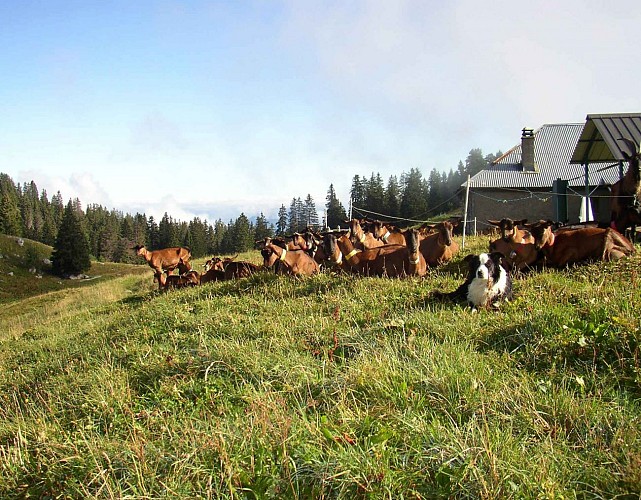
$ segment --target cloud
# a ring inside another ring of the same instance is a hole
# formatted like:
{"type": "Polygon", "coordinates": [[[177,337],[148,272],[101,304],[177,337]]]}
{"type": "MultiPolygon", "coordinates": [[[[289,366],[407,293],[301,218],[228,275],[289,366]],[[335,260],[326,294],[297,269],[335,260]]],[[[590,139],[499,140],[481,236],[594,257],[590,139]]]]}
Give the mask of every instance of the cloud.
{"type": "Polygon", "coordinates": [[[187,148],[189,144],[178,125],[169,119],[163,113],[155,112],[146,115],[136,123],[132,127],[129,145],[133,150],[160,155],[170,155],[175,156],[181,153],[187,148]]]}
{"type": "Polygon", "coordinates": [[[360,0],[355,2],[287,3],[288,16],[283,35],[291,51],[298,54],[301,60],[316,64],[322,80],[326,80],[335,94],[350,109],[367,110],[375,121],[388,125],[389,137],[405,133],[409,129],[420,130],[427,150],[433,150],[441,165],[452,165],[472,147],[506,148],[517,142],[520,128],[525,125],[536,127],[544,123],[582,121],[588,112],[638,111],[627,106],[639,106],[626,96],[634,95],[638,72],[633,63],[635,46],[629,39],[641,19],[641,12],[631,0],[614,5],[592,1],[570,0],[561,4],[548,0],[526,3],[461,1],[445,3],[402,0],[393,2],[360,0]],[[615,77],[624,70],[626,78],[615,77]]]}

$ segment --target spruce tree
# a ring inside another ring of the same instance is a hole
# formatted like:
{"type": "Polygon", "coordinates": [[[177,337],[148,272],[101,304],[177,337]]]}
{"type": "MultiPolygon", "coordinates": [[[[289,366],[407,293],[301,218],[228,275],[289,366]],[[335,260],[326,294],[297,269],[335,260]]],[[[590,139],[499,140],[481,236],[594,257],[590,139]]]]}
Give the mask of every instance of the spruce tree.
{"type": "Polygon", "coordinates": [[[52,254],[52,265],[53,273],[60,276],[67,275],[74,275],[87,271],[90,267],[89,247],[87,239],[81,228],[81,224],[77,217],[73,204],[70,200],[64,211],[62,221],[54,246],[54,250],[52,254]]]}
{"type": "Polygon", "coordinates": [[[385,206],[384,213],[391,218],[399,217],[400,213],[400,190],[398,182],[396,176],[390,176],[385,193],[385,206]]]}
{"type": "Polygon", "coordinates": [[[270,225],[263,213],[261,212],[259,216],[256,218],[256,222],[254,230],[254,235],[253,237],[254,241],[264,240],[265,237],[269,237],[273,236],[273,228],[271,224],[270,225]]]}
{"type": "Polygon", "coordinates": [[[330,228],[335,228],[343,224],[347,217],[344,207],[337,198],[333,184],[330,184],[326,198],[326,205],[327,215],[326,226],[330,228]]]}
{"type": "Polygon", "coordinates": [[[20,195],[19,188],[15,185],[10,177],[6,174],[0,174],[0,233],[17,236],[22,236],[22,219],[19,205],[20,201],[20,195]]]}
{"type": "Polygon", "coordinates": [[[276,227],[276,236],[282,236],[285,234],[288,224],[288,215],[287,210],[284,204],[282,204],[279,210],[278,215],[278,219],[276,227]]]}

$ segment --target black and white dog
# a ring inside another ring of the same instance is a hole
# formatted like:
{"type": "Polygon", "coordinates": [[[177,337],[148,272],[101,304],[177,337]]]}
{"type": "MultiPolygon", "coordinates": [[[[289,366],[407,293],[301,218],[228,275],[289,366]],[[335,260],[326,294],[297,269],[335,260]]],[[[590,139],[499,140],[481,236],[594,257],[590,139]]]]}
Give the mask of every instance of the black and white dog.
{"type": "Polygon", "coordinates": [[[444,294],[437,292],[435,296],[456,300],[465,300],[473,308],[486,308],[492,306],[497,306],[500,301],[512,299],[512,282],[510,274],[504,266],[504,255],[498,252],[488,254],[484,253],[477,255],[469,254],[464,260],[468,262],[468,275],[464,283],[454,292],[444,294]]]}

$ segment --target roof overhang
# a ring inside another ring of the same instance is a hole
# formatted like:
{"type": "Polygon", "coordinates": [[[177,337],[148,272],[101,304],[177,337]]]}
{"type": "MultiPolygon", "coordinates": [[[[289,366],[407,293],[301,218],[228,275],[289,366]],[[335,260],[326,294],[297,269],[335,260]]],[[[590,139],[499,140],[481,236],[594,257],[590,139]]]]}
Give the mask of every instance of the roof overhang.
{"type": "Polygon", "coordinates": [[[621,139],[630,139],[637,145],[641,144],[641,113],[626,113],[624,114],[597,114],[587,115],[585,124],[570,161],[574,164],[588,164],[600,162],[625,161],[622,150],[629,154],[633,153],[621,139]]]}

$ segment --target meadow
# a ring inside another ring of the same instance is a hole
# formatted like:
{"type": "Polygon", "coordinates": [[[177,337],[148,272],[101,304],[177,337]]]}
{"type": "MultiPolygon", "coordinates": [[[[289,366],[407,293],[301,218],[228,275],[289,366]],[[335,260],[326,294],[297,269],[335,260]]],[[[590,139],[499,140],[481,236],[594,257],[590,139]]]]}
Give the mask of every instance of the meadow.
{"type": "MultiPolygon", "coordinates": [[[[22,277],[26,292],[4,300],[0,315],[0,497],[141,498],[638,498],[641,491],[641,404],[639,255],[625,260],[529,274],[514,279],[515,299],[496,310],[472,311],[460,304],[438,302],[429,296],[433,290],[451,291],[464,279],[463,255],[486,250],[487,238],[467,238],[467,248],[450,264],[423,277],[397,280],[326,273],[304,280],[264,273],[240,280],[160,293],[147,266],[126,266],[92,282],[47,290],[31,289],[32,274],[22,277]]],[[[260,262],[258,251],[238,257],[260,262]]]]}

